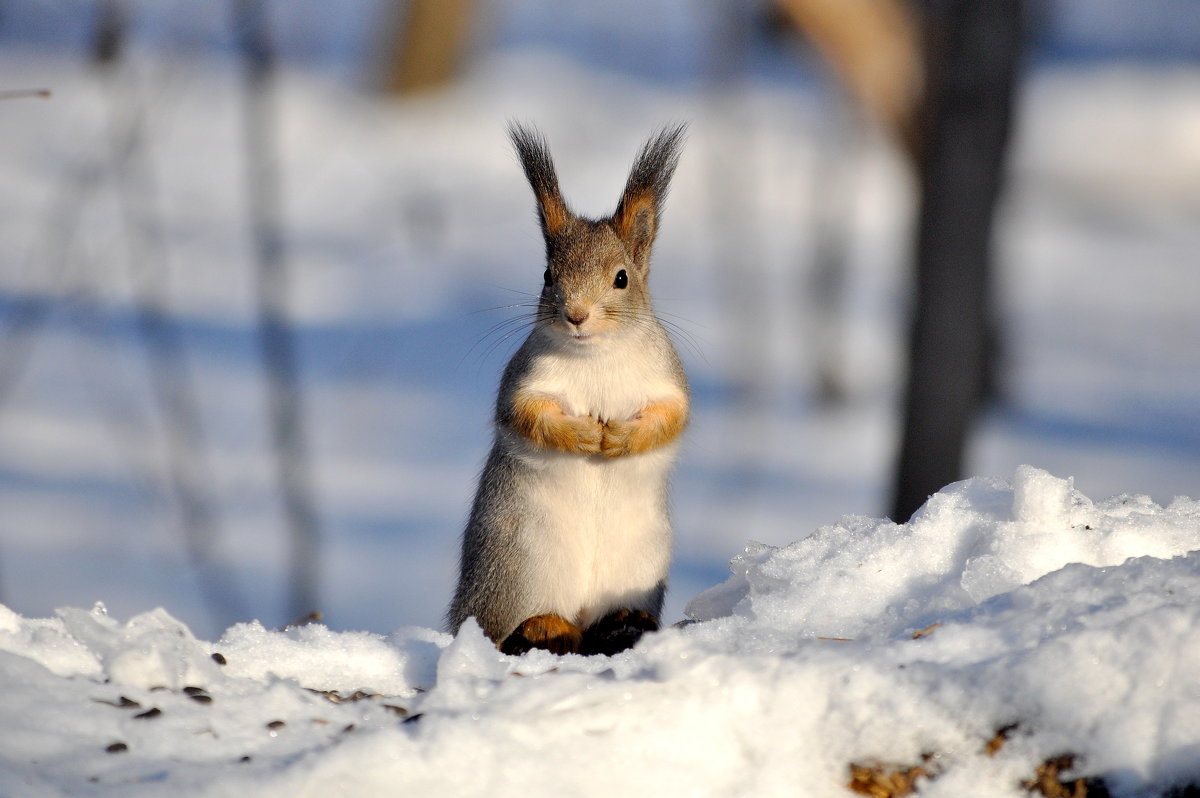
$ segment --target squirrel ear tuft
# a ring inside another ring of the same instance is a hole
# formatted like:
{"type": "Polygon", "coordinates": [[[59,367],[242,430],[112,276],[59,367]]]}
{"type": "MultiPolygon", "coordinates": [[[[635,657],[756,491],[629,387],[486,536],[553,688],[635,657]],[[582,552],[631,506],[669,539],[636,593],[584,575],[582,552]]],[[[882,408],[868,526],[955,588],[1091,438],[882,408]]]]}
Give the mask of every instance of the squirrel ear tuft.
{"type": "Polygon", "coordinates": [[[534,192],[537,203],[539,222],[547,239],[561,232],[572,216],[561,195],[553,162],[544,136],[535,129],[514,121],[509,123],[509,134],[526,176],[534,192]]]}
{"type": "Polygon", "coordinates": [[[644,143],[633,165],[622,196],[612,219],[613,228],[633,256],[635,264],[648,271],[650,250],[656,235],[659,221],[671,179],[677,166],[686,128],[685,124],[666,126],[644,143]]]}

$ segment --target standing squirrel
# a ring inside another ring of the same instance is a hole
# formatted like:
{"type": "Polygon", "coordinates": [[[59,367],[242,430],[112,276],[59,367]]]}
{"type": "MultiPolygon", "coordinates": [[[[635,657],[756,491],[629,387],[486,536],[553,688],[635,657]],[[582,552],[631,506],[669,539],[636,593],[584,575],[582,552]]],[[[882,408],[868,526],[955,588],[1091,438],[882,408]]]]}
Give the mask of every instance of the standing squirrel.
{"type": "Polygon", "coordinates": [[[670,180],[678,162],[685,126],[666,127],[642,145],[613,216],[595,221],[575,215],[564,202],[546,140],[533,129],[514,123],[508,131],[534,194],[547,252],[544,282],[530,334],[507,365],[498,392],[493,446],[481,476],[462,544],[459,582],[446,619],[452,632],[471,616],[506,654],[541,648],[557,653],[610,654],[632,647],[644,632],[658,629],[672,545],[668,503],[668,478],[689,413],[688,382],[674,346],[653,311],[648,287],[651,253],[670,180]]]}

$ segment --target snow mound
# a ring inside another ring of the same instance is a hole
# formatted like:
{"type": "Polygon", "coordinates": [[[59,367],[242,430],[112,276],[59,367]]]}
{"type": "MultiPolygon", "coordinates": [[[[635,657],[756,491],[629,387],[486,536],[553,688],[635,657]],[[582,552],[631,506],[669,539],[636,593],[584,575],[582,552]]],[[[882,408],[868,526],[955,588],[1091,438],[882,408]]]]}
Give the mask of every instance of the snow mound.
{"type": "Polygon", "coordinates": [[[958,483],[933,496],[908,524],[856,517],[817,530],[813,535],[781,549],[753,543],[730,563],[733,574],[726,583],[703,592],[689,603],[685,612],[696,621],[734,614],[797,637],[888,637],[925,626],[951,612],[972,607],[1075,562],[1100,567],[1119,565],[1131,557],[1166,558],[1200,548],[1200,502],[1180,498],[1164,509],[1142,496],[1121,496],[1095,504],[1073,488],[1072,481],[1023,465],[1011,484],[981,477],[958,483]]]}
{"type": "Polygon", "coordinates": [[[1200,503],[1180,497],[1165,508],[1131,495],[1093,503],[1063,479],[1023,466],[1010,483],[976,478],[944,488],[907,524],[851,517],[780,549],[753,544],[731,562],[732,577],[689,603],[692,622],[648,636],[633,650],[614,657],[504,656],[469,622],[455,638],[428,629],[403,629],[387,637],[311,626],[274,632],[256,623],[234,626],[216,643],[199,640],[161,609],[118,623],[100,608],[60,610],[54,619],[28,619],[0,610],[0,793],[18,795],[370,796],[375,795],[847,795],[850,762],[921,763],[937,777],[917,783],[923,796],[1018,796],[1040,762],[1071,752],[1077,773],[1102,776],[1115,796],[1153,795],[1200,778],[1200,559],[1200,503]],[[983,751],[998,729],[1015,726],[993,756],[983,751]]]}

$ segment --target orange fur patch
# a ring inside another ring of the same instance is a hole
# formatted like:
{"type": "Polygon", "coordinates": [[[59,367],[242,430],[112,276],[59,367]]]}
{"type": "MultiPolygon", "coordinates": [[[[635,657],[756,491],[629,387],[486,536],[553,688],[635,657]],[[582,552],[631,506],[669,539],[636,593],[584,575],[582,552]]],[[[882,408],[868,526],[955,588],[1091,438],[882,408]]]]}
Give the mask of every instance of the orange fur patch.
{"type": "Polygon", "coordinates": [[[645,452],[664,445],[676,439],[687,425],[688,407],[685,400],[672,399],[653,402],[645,406],[635,419],[628,421],[610,421],[605,424],[601,450],[605,457],[617,457],[645,452]]]}
{"type": "Polygon", "coordinates": [[[514,397],[510,427],[539,446],[569,453],[596,454],[601,451],[602,427],[596,419],[589,417],[576,417],[567,415],[558,403],[544,396],[532,396],[519,393],[514,397]]]}
{"type": "Polygon", "coordinates": [[[647,251],[655,236],[657,220],[653,193],[648,192],[624,196],[613,218],[613,226],[618,236],[635,258],[639,258],[647,251]]]}
{"type": "Polygon", "coordinates": [[[539,192],[538,197],[546,232],[550,236],[557,235],[566,226],[570,218],[570,214],[560,195],[543,192],[539,192]]]}
{"type": "Polygon", "coordinates": [[[576,653],[579,649],[583,631],[579,627],[556,614],[542,614],[527,619],[520,624],[515,631],[506,638],[500,646],[501,651],[508,654],[519,654],[534,648],[544,649],[556,654],[576,653]]]}

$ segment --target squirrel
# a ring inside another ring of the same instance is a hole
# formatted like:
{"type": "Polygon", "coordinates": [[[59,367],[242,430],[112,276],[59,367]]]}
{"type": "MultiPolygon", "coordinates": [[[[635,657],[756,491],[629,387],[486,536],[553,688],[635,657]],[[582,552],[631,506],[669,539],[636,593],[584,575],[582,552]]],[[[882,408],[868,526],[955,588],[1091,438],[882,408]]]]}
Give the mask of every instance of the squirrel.
{"type": "Polygon", "coordinates": [[[496,403],[493,444],[482,473],[462,541],[459,580],[446,620],[453,633],[471,616],[504,653],[519,654],[536,647],[556,653],[611,654],[632,647],[644,632],[658,630],[672,546],[672,530],[668,512],[668,480],[689,415],[689,389],[679,355],[653,310],[648,285],[652,249],[670,181],[677,164],[686,126],[666,126],[645,142],[635,160],[614,214],[599,221],[576,216],[564,201],[546,140],[534,129],[513,122],[508,132],[534,195],[546,249],[546,266],[531,332],[504,369],[496,403]]]}

